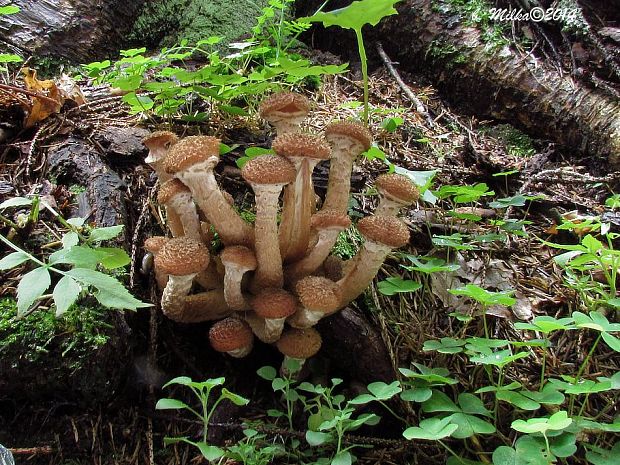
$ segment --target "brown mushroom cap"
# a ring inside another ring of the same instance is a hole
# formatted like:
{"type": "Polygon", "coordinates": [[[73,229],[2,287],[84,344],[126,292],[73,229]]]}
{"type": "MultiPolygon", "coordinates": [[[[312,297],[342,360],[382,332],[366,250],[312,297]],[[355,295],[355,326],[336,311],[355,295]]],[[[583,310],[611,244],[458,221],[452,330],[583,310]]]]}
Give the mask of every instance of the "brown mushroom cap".
{"type": "Polygon", "coordinates": [[[259,108],[259,113],[262,118],[269,119],[270,115],[276,112],[282,114],[290,113],[293,116],[303,115],[304,116],[310,111],[310,102],[305,96],[291,92],[280,92],[272,95],[263,100],[259,108]]]}
{"type": "Polygon", "coordinates": [[[287,329],[276,343],[278,350],[283,354],[289,357],[299,359],[306,359],[311,357],[317,353],[320,349],[322,340],[320,335],[317,330],[311,327],[303,329],[291,328],[287,329]]]}
{"type": "Polygon", "coordinates": [[[263,288],[252,300],[252,307],[256,314],[265,319],[274,319],[285,318],[295,313],[297,306],[297,300],[291,293],[279,288],[263,288]]]}
{"type": "Polygon", "coordinates": [[[386,245],[392,248],[396,248],[401,247],[408,243],[410,237],[410,233],[408,228],[402,221],[395,217],[374,215],[363,218],[357,223],[357,227],[360,233],[368,240],[386,245]]]}
{"type": "Polygon", "coordinates": [[[390,200],[393,200],[404,205],[409,205],[418,200],[419,196],[419,191],[415,184],[406,176],[399,174],[392,173],[390,174],[383,174],[377,177],[375,184],[380,193],[390,200]]]}
{"type": "Polygon", "coordinates": [[[252,250],[244,246],[227,246],[220,254],[221,261],[225,266],[234,265],[247,270],[254,270],[257,266],[256,256],[252,250]]]}
{"type": "Polygon", "coordinates": [[[156,255],[155,260],[156,268],[167,274],[175,276],[183,276],[197,273],[207,268],[210,258],[208,250],[202,242],[184,236],[168,240],[156,255]]]}
{"type": "Polygon", "coordinates": [[[340,297],[339,286],[334,282],[327,278],[316,276],[308,276],[298,281],[295,287],[296,292],[303,306],[310,310],[316,310],[325,313],[329,313],[338,309],[340,301],[340,297]]]}
{"type": "Polygon", "coordinates": [[[189,136],[181,140],[171,147],[164,161],[164,168],[166,172],[172,174],[190,167],[192,165],[205,160],[213,156],[219,157],[220,139],[209,136],[189,136]]]}
{"type": "Polygon", "coordinates": [[[159,146],[169,147],[175,144],[178,140],[178,136],[174,133],[170,131],[155,131],[142,139],[142,143],[148,148],[159,146]]]}
{"type": "Polygon", "coordinates": [[[255,158],[250,159],[243,167],[241,171],[241,175],[248,183],[255,184],[287,184],[295,181],[296,173],[295,166],[285,158],[274,155],[262,155],[255,158]]]}
{"type": "Polygon", "coordinates": [[[157,199],[158,203],[162,204],[166,204],[170,200],[176,195],[180,193],[191,193],[190,189],[178,179],[174,178],[163,183],[159,189],[157,199]]]}
{"type": "Polygon", "coordinates": [[[289,157],[304,157],[320,159],[328,159],[331,153],[331,148],[325,139],[321,136],[305,133],[288,133],[277,136],[272,143],[272,149],[279,155],[289,157]]]}
{"type": "Polygon", "coordinates": [[[244,321],[237,318],[229,317],[215,323],[209,330],[209,341],[214,350],[221,352],[228,352],[243,348],[252,343],[254,337],[250,326],[244,321]]]}
{"type": "Polygon", "coordinates": [[[337,230],[343,230],[348,228],[351,224],[351,220],[347,215],[336,210],[326,209],[328,210],[322,210],[314,214],[311,218],[311,227],[316,230],[332,229],[337,230]]]}
{"type": "Polygon", "coordinates": [[[365,126],[360,123],[349,121],[340,121],[329,124],[324,130],[326,137],[328,140],[333,136],[346,136],[359,142],[364,147],[364,151],[370,148],[372,141],[372,135],[365,126]]]}
{"type": "Polygon", "coordinates": [[[147,238],[144,243],[144,249],[149,252],[153,254],[157,254],[161,249],[169,240],[169,238],[162,236],[152,236],[154,237],[147,238]]]}

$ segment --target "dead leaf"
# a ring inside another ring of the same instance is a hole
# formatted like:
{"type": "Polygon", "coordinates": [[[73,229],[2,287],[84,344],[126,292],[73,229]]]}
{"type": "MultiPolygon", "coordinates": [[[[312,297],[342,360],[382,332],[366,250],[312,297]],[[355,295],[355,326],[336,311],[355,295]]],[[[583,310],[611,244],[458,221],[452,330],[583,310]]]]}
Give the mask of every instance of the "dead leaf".
{"type": "Polygon", "coordinates": [[[26,89],[38,95],[33,97],[32,105],[28,112],[24,127],[27,128],[34,126],[36,123],[45,119],[50,115],[59,112],[64,102],[59,90],[54,81],[48,80],[38,80],[36,76],[36,70],[26,67],[21,70],[24,75],[24,81],[26,89]]]}

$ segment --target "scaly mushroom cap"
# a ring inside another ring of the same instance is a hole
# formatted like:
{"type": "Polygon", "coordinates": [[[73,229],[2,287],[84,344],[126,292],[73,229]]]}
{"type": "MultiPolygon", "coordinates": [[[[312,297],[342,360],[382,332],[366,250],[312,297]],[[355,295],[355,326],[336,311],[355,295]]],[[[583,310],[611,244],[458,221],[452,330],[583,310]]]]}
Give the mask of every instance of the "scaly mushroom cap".
{"type": "Polygon", "coordinates": [[[285,158],[274,155],[262,155],[248,161],[243,167],[241,171],[241,175],[249,184],[287,184],[294,181],[296,176],[295,166],[285,158]]]}
{"type": "Polygon", "coordinates": [[[152,149],[162,147],[166,149],[175,144],[178,140],[178,136],[174,133],[170,131],[156,131],[143,138],[142,141],[143,145],[152,150],[152,149]]]}
{"type": "Polygon", "coordinates": [[[261,118],[269,120],[273,116],[283,117],[285,115],[290,115],[291,118],[298,117],[305,117],[308,113],[310,109],[310,102],[305,96],[291,92],[280,92],[272,95],[263,100],[259,108],[259,113],[261,118]]]}
{"type": "Polygon", "coordinates": [[[221,263],[225,266],[235,266],[247,270],[254,270],[257,266],[256,256],[252,250],[243,246],[227,246],[220,254],[221,263]]]}
{"type": "Polygon", "coordinates": [[[394,248],[398,248],[403,246],[408,243],[410,236],[409,229],[402,221],[397,218],[388,216],[369,216],[362,219],[357,223],[357,227],[360,233],[368,240],[382,244],[394,248]]]}
{"type": "Polygon", "coordinates": [[[306,359],[315,355],[320,349],[322,341],[321,337],[317,330],[311,327],[303,329],[291,328],[287,329],[276,343],[278,350],[287,357],[298,359],[306,359]]]}
{"type": "Polygon", "coordinates": [[[144,249],[148,252],[153,254],[157,254],[161,249],[169,240],[169,238],[162,236],[152,236],[154,237],[147,238],[144,243],[144,249]]]}
{"type": "Polygon", "coordinates": [[[254,336],[250,327],[245,321],[233,317],[229,317],[215,323],[209,330],[209,341],[214,350],[221,352],[228,352],[240,349],[252,344],[254,336]]]}
{"type": "Polygon", "coordinates": [[[338,309],[340,300],[339,288],[337,284],[329,279],[318,276],[308,276],[298,281],[295,287],[296,292],[302,304],[306,309],[319,311],[327,314],[333,312],[338,309]]]}
{"type": "Polygon", "coordinates": [[[329,124],[324,130],[326,138],[330,143],[333,139],[346,137],[358,142],[363,148],[363,152],[370,148],[372,141],[372,135],[365,126],[360,123],[349,121],[339,121],[329,124]]]}
{"type": "Polygon", "coordinates": [[[316,213],[311,217],[311,227],[316,230],[327,230],[325,229],[342,230],[346,229],[351,225],[351,221],[348,215],[339,212],[335,210],[327,209],[328,210],[323,210],[316,213]]]}
{"type": "Polygon", "coordinates": [[[294,296],[285,290],[277,288],[264,288],[252,300],[252,307],[258,316],[267,319],[276,319],[285,318],[293,314],[297,308],[297,302],[294,296]]]}
{"type": "Polygon", "coordinates": [[[190,167],[195,164],[214,156],[219,157],[220,139],[209,136],[189,136],[181,140],[171,147],[164,161],[164,168],[167,173],[173,174],[190,167]]]}
{"type": "Polygon", "coordinates": [[[159,189],[157,199],[158,203],[162,204],[166,204],[170,200],[176,195],[180,193],[186,193],[191,194],[190,189],[178,179],[174,178],[163,183],[159,189]]]}
{"type": "Polygon", "coordinates": [[[277,136],[272,143],[272,148],[279,156],[294,157],[305,157],[319,159],[328,159],[331,153],[331,149],[328,143],[323,137],[306,133],[288,133],[277,136]]]}
{"type": "Polygon", "coordinates": [[[377,177],[375,184],[379,192],[388,199],[399,203],[403,205],[410,205],[419,199],[419,192],[415,184],[406,176],[399,174],[391,173],[393,174],[383,174],[377,177]]]}
{"type": "Polygon", "coordinates": [[[177,238],[169,239],[156,255],[155,260],[155,265],[157,269],[164,273],[176,276],[185,276],[197,273],[207,268],[210,257],[208,249],[198,240],[182,236],[177,238]]]}

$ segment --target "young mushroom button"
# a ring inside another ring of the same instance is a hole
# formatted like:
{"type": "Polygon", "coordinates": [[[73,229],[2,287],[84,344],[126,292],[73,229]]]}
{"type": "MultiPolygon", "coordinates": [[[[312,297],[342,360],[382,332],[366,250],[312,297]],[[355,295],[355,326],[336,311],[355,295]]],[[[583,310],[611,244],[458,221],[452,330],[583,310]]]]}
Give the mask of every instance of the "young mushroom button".
{"type": "Polygon", "coordinates": [[[352,265],[347,271],[345,275],[338,283],[341,293],[341,302],[340,307],[344,307],[363,292],[368,286],[377,273],[386,257],[392,249],[401,247],[408,243],[410,235],[408,228],[404,223],[395,217],[374,215],[364,218],[358,222],[357,227],[365,241],[356,255],[352,260],[352,265]]]}
{"type": "Polygon", "coordinates": [[[332,313],[338,310],[340,305],[340,296],[339,287],[332,281],[326,278],[317,276],[307,276],[296,283],[296,292],[303,307],[299,310],[287,320],[288,324],[296,328],[307,328],[315,325],[319,320],[332,313]]]}
{"type": "Polygon", "coordinates": [[[276,133],[279,135],[299,130],[300,125],[307,115],[310,109],[310,101],[305,97],[299,94],[290,92],[280,92],[267,97],[261,104],[259,108],[259,113],[262,118],[270,122],[276,129],[276,133]]]}
{"type": "Polygon", "coordinates": [[[219,150],[220,142],[218,138],[207,136],[189,136],[176,143],[170,150],[164,161],[164,165],[166,172],[173,174],[189,187],[195,201],[219,234],[224,245],[242,245],[251,246],[253,242],[253,230],[238,214],[228,202],[217,184],[213,170],[219,161],[219,150]]]}
{"type": "Polygon", "coordinates": [[[256,210],[256,217],[254,230],[256,259],[258,264],[251,289],[256,290],[266,287],[282,287],[283,282],[282,259],[278,239],[277,215],[278,211],[278,200],[283,187],[295,180],[295,167],[283,157],[271,155],[264,155],[249,160],[243,167],[241,173],[243,177],[251,186],[255,192],[256,210]]]}
{"type": "Polygon", "coordinates": [[[301,370],[305,360],[313,356],[319,351],[322,341],[321,337],[317,330],[313,328],[300,329],[294,328],[290,328],[285,331],[276,343],[278,350],[285,356],[281,367],[280,371],[283,376],[291,372],[290,368],[292,364],[291,362],[297,361],[299,365],[296,370],[301,370]]]}
{"type": "Polygon", "coordinates": [[[383,174],[377,177],[375,184],[380,196],[380,202],[374,213],[375,215],[396,216],[401,208],[411,205],[419,199],[419,192],[415,184],[406,176],[399,174],[391,173],[393,174],[383,174]]]}
{"type": "Polygon", "coordinates": [[[255,333],[263,342],[272,343],[278,340],[284,327],[285,320],[297,310],[298,303],[296,298],[284,289],[272,288],[265,288],[258,293],[252,300],[252,307],[255,313],[261,320],[253,319],[248,320],[255,333]],[[259,324],[262,319],[264,325],[259,324]]]}
{"type": "Polygon", "coordinates": [[[161,304],[163,313],[172,320],[183,321],[184,301],[192,286],[193,280],[197,273],[207,268],[210,258],[208,250],[200,241],[185,237],[169,239],[155,256],[155,268],[170,276],[163,292],[161,304]]]}
{"type": "Polygon", "coordinates": [[[246,356],[252,351],[254,337],[250,327],[245,321],[233,317],[229,317],[225,319],[217,322],[209,329],[209,341],[214,350],[226,353],[236,358],[241,358],[246,356]]]}
{"type": "Polygon", "coordinates": [[[332,148],[327,193],[322,209],[332,209],[343,213],[347,212],[353,163],[360,154],[370,148],[372,140],[371,134],[362,124],[348,121],[340,121],[328,125],[325,129],[325,136],[332,148]]]}

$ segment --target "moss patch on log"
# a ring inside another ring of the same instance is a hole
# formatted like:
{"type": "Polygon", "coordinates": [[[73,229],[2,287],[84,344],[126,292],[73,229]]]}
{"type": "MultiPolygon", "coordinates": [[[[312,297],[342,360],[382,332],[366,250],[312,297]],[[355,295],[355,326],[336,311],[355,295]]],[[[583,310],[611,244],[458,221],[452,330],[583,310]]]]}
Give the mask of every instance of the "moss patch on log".
{"type": "Polygon", "coordinates": [[[267,4],[268,0],[157,0],[145,4],[134,26],[130,37],[133,42],[151,47],[168,46],[178,43],[182,39],[187,39],[191,44],[211,36],[223,36],[223,43],[231,42],[250,32],[262,10],[267,4]]]}

